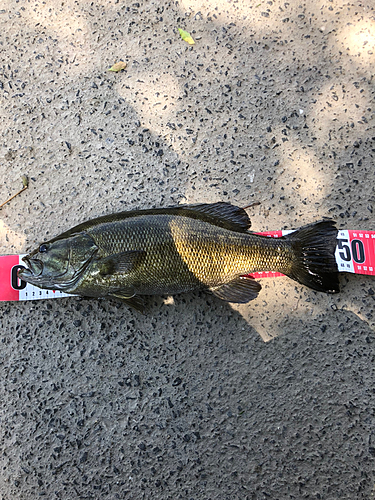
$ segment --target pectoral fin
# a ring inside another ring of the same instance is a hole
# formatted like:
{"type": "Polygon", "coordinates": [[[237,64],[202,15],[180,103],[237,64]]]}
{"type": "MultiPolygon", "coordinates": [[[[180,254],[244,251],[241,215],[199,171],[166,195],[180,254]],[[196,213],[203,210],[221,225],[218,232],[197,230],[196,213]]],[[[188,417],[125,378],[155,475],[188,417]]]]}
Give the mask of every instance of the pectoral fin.
{"type": "Polygon", "coordinates": [[[129,306],[137,310],[142,313],[144,312],[144,302],[142,297],[135,295],[131,295],[131,290],[121,290],[121,291],[113,293],[109,296],[117,299],[120,300],[129,306]]]}
{"type": "Polygon", "coordinates": [[[211,288],[212,293],[221,299],[229,302],[238,303],[246,303],[256,298],[261,288],[260,284],[252,278],[247,276],[241,276],[225,284],[215,288],[211,288]]]}
{"type": "Polygon", "coordinates": [[[144,253],[143,251],[128,251],[111,255],[107,257],[103,258],[98,261],[98,266],[100,274],[104,276],[119,273],[124,274],[128,273],[136,267],[144,253]]]}

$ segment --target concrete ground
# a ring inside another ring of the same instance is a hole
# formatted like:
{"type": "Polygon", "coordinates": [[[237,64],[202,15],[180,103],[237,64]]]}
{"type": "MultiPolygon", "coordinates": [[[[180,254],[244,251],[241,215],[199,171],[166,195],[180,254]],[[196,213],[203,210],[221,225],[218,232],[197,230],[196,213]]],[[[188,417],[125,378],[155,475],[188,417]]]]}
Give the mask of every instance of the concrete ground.
{"type": "MultiPolygon", "coordinates": [[[[219,0],[140,1],[106,0],[2,0],[0,4],[0,108],[0,202],[22,187],[21,174],[29,175],[30,187],[0,210],[0,254],[20,253],[86,219],[121,210],[197,202],[227,201],[240,206],[261,202],[248,210],[255,230],[293,228],[329,215],[343,228],[374,230],[374,101],[375,7],[372,1],[307,0],[302,2],[219,0]],[[128,62],[125,72],[111,73],[107,69],[120,59],[128,62]],[[190,47],[178,34],[179,27],[191,33],[197,43],[190,47]]],[[[285,278],[265,281],[257,301],[234,307],[204,293],[149,298],[144,316],[117,302],[74,298],[47,301],[0,304],[0,500],[59,499],[252,499],[375,499],[374,280],[364,276],[341,276],[342,292],[333,296],[316,293],[285,278]]]]}

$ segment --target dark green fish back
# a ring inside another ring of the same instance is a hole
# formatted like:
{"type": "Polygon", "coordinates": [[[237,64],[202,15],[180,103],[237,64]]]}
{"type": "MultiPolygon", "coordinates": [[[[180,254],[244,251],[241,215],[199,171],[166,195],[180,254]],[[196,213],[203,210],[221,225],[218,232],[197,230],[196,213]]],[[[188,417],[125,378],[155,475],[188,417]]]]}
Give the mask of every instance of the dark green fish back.
{"type": "Polygon", "coordinates": [[[251,225],[250,220],[245,210],[224,202],[218,202],[210,204],[183,205],[172,207],[127,211],[106,215],[87,221],[76,226],[52,239],[51,242],[60,239],[68,237],[73,234],[88,230],[105,223],[113,223],[144,215],[167,215],[184,216],[195,219],[198,219],[229,230],[240,232],[247,232],[251,225]]]}

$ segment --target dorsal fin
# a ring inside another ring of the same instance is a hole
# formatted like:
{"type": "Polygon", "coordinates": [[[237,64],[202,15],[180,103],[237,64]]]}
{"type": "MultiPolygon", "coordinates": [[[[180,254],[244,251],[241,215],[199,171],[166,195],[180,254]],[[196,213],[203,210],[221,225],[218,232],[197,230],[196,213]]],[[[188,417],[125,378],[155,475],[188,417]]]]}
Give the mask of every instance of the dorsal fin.
{"type": "Polygon", "coordinates": [[[220,227],[238,232],[245,232],[251,227],[251,222],[245,210],[241,208],[225,202],[219,202],[215,203],[209,204],[183,205],[176,207],[181,211],[181,215],[188,215],[195,213],[199,219],[205,220],[220,227]]]}

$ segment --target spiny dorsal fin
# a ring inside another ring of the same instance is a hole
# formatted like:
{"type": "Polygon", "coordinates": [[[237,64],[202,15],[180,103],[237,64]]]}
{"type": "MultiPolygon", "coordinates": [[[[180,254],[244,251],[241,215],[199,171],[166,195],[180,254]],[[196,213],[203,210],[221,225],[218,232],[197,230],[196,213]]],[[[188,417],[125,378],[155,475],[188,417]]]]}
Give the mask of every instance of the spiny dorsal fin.
{"type": "Polygon", "coordinates": [[[197,218],[208,221],[220,227],[238,232],[245,232],[251,227],[251,222],[245,210],[241,208],[225,202],[218,202],[216,203],[208,204],[182,205],[175,208],[181,209],[181,214],[189,216],[189,212],[197,214],[197,218]]]}
{"type": "Polygon", "coordinates": [[[260,284],[252,278],[248,276],[240,276],[229,282],[225,284],[215,288],[211,288],[212,293],[221,299],[229,302],[238,303],[246,303],[256,298],[261,288],[260,284]]]}

